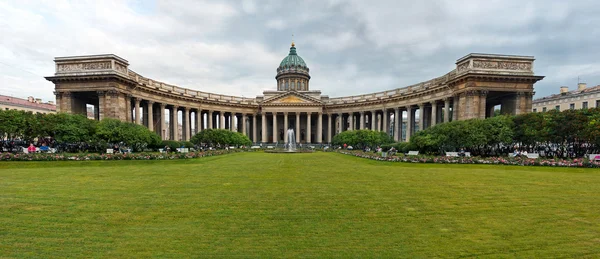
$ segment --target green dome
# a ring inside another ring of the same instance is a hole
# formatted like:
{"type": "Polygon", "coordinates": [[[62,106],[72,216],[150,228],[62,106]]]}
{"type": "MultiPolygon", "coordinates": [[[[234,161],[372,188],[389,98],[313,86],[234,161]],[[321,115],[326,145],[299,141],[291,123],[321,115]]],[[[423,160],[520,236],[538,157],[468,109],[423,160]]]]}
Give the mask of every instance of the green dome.
{"type": "Polygon", "coordinates": [[[290,49],[289,55],[287,56],[282,60],[278,69],[278,71],[293,69],[294,70],[304,70],[308,73],[308,68],[305,62],[301,57],[297,55],[296,49],[294,43],[292,43],[292,45],[290,49]]]}

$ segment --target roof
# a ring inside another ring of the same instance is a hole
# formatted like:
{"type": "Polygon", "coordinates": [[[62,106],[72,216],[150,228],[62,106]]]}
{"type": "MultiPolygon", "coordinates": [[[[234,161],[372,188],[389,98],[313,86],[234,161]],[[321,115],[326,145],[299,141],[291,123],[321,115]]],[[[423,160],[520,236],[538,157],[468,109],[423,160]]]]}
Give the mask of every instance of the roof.
{"type": "Polygon", "coordinates": [[[537,99],[534,100],[534,102],[544,101],[554,99],[559,99],[564,97],[568,97],[576,95],[600,92],[600,85],[597,85],[597,86],[586,88],[582,90],[575,90],[567,92],[563,94],[555,94],[537,99]]]}
{"type": "Polygon", "coordinates": [[[26,99],[12,97],[10,96],[0,95],[0,104],[4,104],[17,106],[25,108],[38,109],[40,109],[52,111],[56,111],[56,105],[52,104],[44,103],[40,103],[30,102],[26,99]]]}

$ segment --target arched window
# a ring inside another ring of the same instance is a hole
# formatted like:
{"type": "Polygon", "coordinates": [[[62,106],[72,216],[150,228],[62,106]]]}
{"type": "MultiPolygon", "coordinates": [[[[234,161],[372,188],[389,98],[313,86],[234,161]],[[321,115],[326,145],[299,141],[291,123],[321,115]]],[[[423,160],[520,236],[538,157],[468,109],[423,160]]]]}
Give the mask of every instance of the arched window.
{"type": "Polygon", "coordinates": [[[285,86],[285,90],[288,90],[289,88],[289,82],[286,81],[285,86]]]}
{"type": "Polygon", "coordinates": [[[303,80],[301,88],[304,90],[306,90],[304,81],[303,80]]]}
{"type": "Polygon", "coordinates": [[[295,89],[296,88],[296,84],[293,80],[292,85],[292,89],[295,89]]]}

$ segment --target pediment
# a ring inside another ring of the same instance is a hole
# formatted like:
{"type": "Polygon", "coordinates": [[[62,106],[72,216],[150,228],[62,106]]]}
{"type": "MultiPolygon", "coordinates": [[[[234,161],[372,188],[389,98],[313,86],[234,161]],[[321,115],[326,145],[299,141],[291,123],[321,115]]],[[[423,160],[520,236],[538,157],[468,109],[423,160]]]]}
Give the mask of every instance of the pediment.
{"type": "Polygon", "coordinates": [[[289,92],[279,95],[275,96],[264,101],[262,105],[322,105],[321,101],[312,97],[296,92],[289,92]]]}

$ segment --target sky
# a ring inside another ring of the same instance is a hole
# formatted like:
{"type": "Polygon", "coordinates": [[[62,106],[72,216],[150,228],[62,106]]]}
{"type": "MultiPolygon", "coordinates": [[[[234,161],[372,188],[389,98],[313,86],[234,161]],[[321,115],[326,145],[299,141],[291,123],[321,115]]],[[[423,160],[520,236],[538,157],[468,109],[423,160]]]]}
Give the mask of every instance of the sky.
{"type": "Polygon", "coordinates": [[[54,99],[53,84],[42,77],[54,75],[54,57],[113,53],[129,61],[130,69],[148,78],[187,88],[214,93],[253,97],[276,88],[275,78],[277,66],[288,53],[293,33],[298,53],[310,67],[311,88],[331,97],[363,94],[408,86],[443,75],[455,68],[456,60],[470,53],[488,53],[535,56],[534,73],[547,77],[535,85],[536,98],[558,93],[560,85],[575,90],[578,79],[590,86],[600,85],[599,17],[600,1],[512,0],[465,1],[449,0],[414,1],[392,0],[350,1],[330,0],[285,1],[257,0],[218,1],[188,0],[157,1],[133,0],[72,1],[60,0],[38,1],[18,0],[0,0],[0,94],[22,97],[35,96],[45,101],[54,99]]]}

